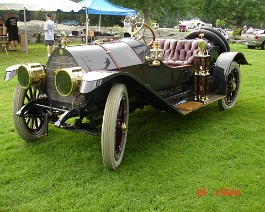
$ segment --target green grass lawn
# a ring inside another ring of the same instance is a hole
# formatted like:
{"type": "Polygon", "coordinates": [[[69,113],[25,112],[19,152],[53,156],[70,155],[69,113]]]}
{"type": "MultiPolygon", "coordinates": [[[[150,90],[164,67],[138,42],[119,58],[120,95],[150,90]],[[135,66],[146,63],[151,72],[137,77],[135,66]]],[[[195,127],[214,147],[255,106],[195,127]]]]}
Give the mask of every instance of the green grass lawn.
{"type": "Polygon", "coordinates": [[[8,66],[24,62],[38,62],[45,64],[47,60],[45,46],[37,45],[29,45],[29,54],[18,52],[0,53],[0,112],[0,211],[264,211],[265,199],[265,122],[265,51],[259,50],[249,50],[245,46],[237,44],[231,44],[232,51],[242,51],[252,66],[241,66],[242,81],[240,95],[236,105],[232,110],[221,111],[216,103],[207,106],[189,115],[183,117],[179,115],[160,112],[149,106],[130,115],[128,138],[124,158],[122,164],[116,171],[108,171],[103,167],[100,146],[100,138],[80,133],[73,133],[49,126],[49,135],[34,143],[28,143],[22,140],[15,132],[12,118],[12,95],[17,81],[16,77],[8,82],[3,81],[5,70],[8,66]],[[240,195],[232,196],[221,196],[223,188],[240,191],[240,195]],[[198,196],[199,189],[206,191],[206,196],[198,196]]]}

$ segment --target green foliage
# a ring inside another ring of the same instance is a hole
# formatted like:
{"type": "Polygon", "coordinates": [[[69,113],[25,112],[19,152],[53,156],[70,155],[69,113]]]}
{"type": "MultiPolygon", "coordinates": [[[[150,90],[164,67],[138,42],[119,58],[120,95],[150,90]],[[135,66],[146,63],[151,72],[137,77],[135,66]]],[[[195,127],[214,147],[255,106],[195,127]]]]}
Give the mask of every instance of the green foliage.
{"type": "Polygon", "coordinates": [[[264,99],[264,70],[260,67],[265,67],[265,51],[259,50],[249,50],[243,45],[235,44],[231,45],[231,51],[242,51],[252,66],[241,66],[242,80],[240,95],[235,108],[227,111],[219,111],[217,104],[211,104],[191,114],[184,117],[174,114],[160,112],[150,107],[146,107],[130,115],[128,138],[124,159],[121,165],[116,171],[112,172],[105,170],[101,162],[100,138],[80,133],[73,133],[49,126],[49,135],[34,143],[27,143],[18,136],[14,129],[12,118],[12,94],[17,82],[16,77],[8,82],[3,81],[5,70],[10,65],[26,62],[39,62],[43,64],[47,62],[45,45],[29,45],[29,55],[20,52],[0,53],[0,76],[1,80],[0,87],[1,109],[0,125],[0,211],[176,211],[264,211],[265,182],[264,155],[265,146],[264,117],[265,112],[264,99]],[[240,190],[240,196],[215,196],[216,191],[226,188],[232,190],[240,190]],[[199,189],[205,189],[207,196],[198,196],[199,189]]]}
{"type": "Polygon", "coordinates": [[[237,27],[233,27],[233,37],[240,36],[241,34],[241,28],[237,27]]]}
{"type": "Polygon", "coordinates": [[[255,0],[240,0],[242,1],[234,0],[225,1],[223,0],[186,0],[188,1],[174,0],[169,1],[163,0],[141,0],[137,1],[117,0],[112,0],[113,3],[123,6],[135,9],[136,8],[142,10],[147,18],[157,19],[160,25],[166,25],[173,26],[172,20],[168,17],[172,17],[173,20],[181,20],[185,18],[189,19],[193,17],[202,19],[204,22],[208,22],[214,24],[217,19],[224,20],[226,24],[234,26],[243,26],[243,25],[259,27],[261,24],[265,25],[265,16],[263,15],[265,12],[265,1],[255,0]]]}
{"type": "Polygon", "coordinates": [[[114,32],[118,33],[121,37],[123,36],[124,32],[124,28],[123,28],[118,25],[114,25],[113,29],[114,27],[114,32]]]}
{"type": "Polygon", "coordinates": [[[147,24],[149,21],[149,19],[154,19],[158,21],[158,22],[161,26],[165,25],[169,27],[170,26],[175,26],[177,17],[181,17],[179,18],[182,19],[188,15],[189,15],[191,10],[193,6],[194,5],[190,4],[190,0],[186,1],[178,0],[173,0],[169,1],[163,0],[155,0],[157,1],[149,0],[130,1],[124,0],[112,0],[111,2],[122,6],[134,9],[138,9],[142,11],[144,14],[147,24]]]}
{"type": "MultiPolygon", "coordinates": [[[[185,19],[198,18],[205,22],[215,24],[218,26],[224,26],[223,20],[227,26],[225,27],[232,26],[243,27],[244,25],[260,28],[261,26],[265,26],[265,1],[257,0],[231,0],[227,1],[221,0],[173,0],[169,1],[165,0],[140,0],[136,1],[120,0],[110,0],[110,2],[115,4],[133,9],[141,10],[144,14],[147,24],[149,19],[156,20],[162,26],[172,27],[178,24],[178,22],[185,19]],[[215,22],[219,19],[222,22],[215,22]]],[[[56,19],[59,23],[64,20],[73,20],[78,21],[82,26],[85,22],[85,15],[64,13],[56,13],[56,19]]],[[[108,26],[121,25],[120,20],[123,17],[111,16],[106,16],[102,15],[102,26],[108,26]]],[[[40,11],[36,12],[31,12],[32,19],[36,19],[43,20],[43,12],[40,11]]],[[[98,25],[98,15],[89,15],[90,23],[92,25],[98,25]]],[[[0,11],[0,16],[5,17],[6,11],[0,11]]],[[[13,11],[14,14],[18,16],[18,11],[13,11]]],[[[80,2],[82,0],[73,0],[76,2],[80,2]]]]}
{"type": "Polygon", "coordinates": [[[220,19],[217,19],[215,23],[216,27],[219,28],[225,26],[225,21],[220,19]]]}

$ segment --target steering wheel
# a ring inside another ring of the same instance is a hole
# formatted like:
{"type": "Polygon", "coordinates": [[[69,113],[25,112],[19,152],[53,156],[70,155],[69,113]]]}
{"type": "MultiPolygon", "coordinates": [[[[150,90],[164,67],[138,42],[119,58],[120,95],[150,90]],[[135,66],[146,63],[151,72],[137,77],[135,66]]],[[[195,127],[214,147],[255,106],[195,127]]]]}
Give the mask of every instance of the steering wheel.
{"type": "Polygon", "coordinates": [[[136,23],[132,26],[131,31],[131,37],[133,37],[137,40],[138,40],[142,41],[145,45],[149,46],[153,46],[152,45],[155,40],[155,34],[152,28],[148,25],[144,23],[143,24],[139,23],[136,23]]]}

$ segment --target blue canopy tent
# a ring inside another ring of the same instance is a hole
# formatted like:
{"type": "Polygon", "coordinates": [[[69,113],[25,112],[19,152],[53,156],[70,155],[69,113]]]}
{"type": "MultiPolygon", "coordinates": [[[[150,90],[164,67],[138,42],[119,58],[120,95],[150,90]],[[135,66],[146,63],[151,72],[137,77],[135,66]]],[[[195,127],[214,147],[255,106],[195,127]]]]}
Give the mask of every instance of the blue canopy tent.
{"type": "Polygon", "coordinates": [[[82,6],[83,8],[87,8],[87,13],[89,14],[108,15],[125,16],[129,13],[135,14],[135,10],[126,8],[119,6],[115,5],[111,3],[106,0],[84,0],[78,3],[78,4],[82,6]]]}
{"type": "MultiPolygon", "coordinates": [[[[99,27],[100,29],[101,19],[101,15],[108,15],[121,16],[125,16],[129,14],[136,14],[136,11],[132,9],[130,9],[115,5],[111,3],[106,0],[84,0],[78,3],[83,9],[78,12],[81,13],[85,10],[86,16],[86,29],[88,33],[88,14],[96,14],[100,15],[99,27]]],[[[87,35],[86,37],[86,44],[87,42],[87,35]]]]}

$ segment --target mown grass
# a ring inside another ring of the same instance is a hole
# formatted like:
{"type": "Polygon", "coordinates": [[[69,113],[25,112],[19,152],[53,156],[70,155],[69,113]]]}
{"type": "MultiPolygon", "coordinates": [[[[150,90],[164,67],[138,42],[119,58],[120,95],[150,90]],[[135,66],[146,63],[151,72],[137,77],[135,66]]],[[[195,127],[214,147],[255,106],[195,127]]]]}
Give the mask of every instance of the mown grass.
{"type": "Polygon", "coordinates": [[[244,45],[232,44],[232,51],[242,51],[252,66],[241,66],[242,80],[240,97],[234,109],[226,111],[220,111],[217,104],[211,104],[185,117],[174,114],[159,112],[149,106],[130,115],[129,130],[126,149],[122,165],[115,171],[107,171],[102,164],[100,145],[100,138],[84,134],[65,131],[49,126],[49,135],[34,143],[28,143],[22,140],[15,132],[12,120],[12,99],[13,91],[17,82],[16,78],[7,82],[3,81],[5,69],[11,65],[23,62],[35,62],[46,63],[46,51],[44,45],[29,45],[29,55],[21,53],[0,54],[0,99],[1,123],[0,134],[0,211],[264,211],[265,199],[265,165],[264,122],[265,106],[264,102],[265,96],[265,51],[259,50],[248,50],[244,45]],[[215,196],[215,192],[223,188],[240,191],[240,196],[220,196],[215,196]],[[198,196],[199,189],[205,189],[207,196],[198,196]]]}

